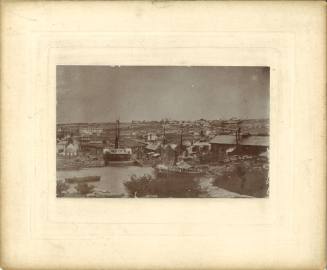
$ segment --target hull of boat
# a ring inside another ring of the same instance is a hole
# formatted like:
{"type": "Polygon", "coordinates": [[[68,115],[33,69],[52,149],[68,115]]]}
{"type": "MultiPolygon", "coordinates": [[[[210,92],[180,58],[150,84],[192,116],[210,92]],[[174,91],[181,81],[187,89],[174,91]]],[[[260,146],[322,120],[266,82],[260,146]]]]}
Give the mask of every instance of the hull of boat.
{"type": "Polygon", "coordinates": [[[85,177],[77,177],[67,178],[66,177],[65,182],[70,183],[80,183],[91,182],[95,182],[100,181],[101,176],[87,176],[85,177]]]}
{"type": "Polygon", "coordinates": [[[128,166],[137,165],[137,163],[133,160],[128,160],[126,161],[106,161],[108,162],[104,164],[107,166],[128,166]]]}
{"type": "Polygon", "coordinates": [[[104,159],[105,166],[110,165],[118,165],[116,166],[123,165],[130,165],[134,164],[134,160],[132,160],[132,158],[131,154],[115,154],[105,153],[103,157],[104,159]]]}
{"type": "Polygon", "coordinates": [[[183,171],[179,172],[166,170],[156,170],[156,177],[159,178],[172,178],[170,177],[177,178],[184,178],[193,179],[201,176],[205,174],[201,172],[191,172],[183,171]]]}
{"type": "Polygon", "coordinates": [[[127,161],[131,160],[131,154],[117,154],[105,153],[104,156],[104,160],[109,162],[116,161],[127,161]]]}

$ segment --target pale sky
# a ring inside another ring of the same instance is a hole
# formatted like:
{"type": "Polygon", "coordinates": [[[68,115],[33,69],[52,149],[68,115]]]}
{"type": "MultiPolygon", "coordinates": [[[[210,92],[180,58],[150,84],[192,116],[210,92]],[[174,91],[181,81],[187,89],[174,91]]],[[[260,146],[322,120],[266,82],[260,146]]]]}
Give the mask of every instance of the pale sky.
{"type": "Polygon", "coordinates": [[[177,120],[216,119],[228,119],[234,116],[241,119],[252,118],[269,118],[269,67],[222,67],[196,66],[192,67],[172,66],[72,66],[57,66],[57,123],[98,122],[110,122],[118,119],[122,121],[143,120],[160,120],[165,117],[177,120]]]}

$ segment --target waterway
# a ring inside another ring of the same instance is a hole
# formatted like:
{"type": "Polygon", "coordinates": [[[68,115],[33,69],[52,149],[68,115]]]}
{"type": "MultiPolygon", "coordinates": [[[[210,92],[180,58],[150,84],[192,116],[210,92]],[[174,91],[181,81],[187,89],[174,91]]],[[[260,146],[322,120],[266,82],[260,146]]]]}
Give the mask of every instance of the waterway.
{"type": "Polygon", "coordinates": [[[109,191],[112,194],[121,194],[128,195],[127,191],[124,185],[124,182],[128,181],[132,175],[140,176],[147,175],[153,175],[154,171],[152,167],[148,167],[128,166],[120,167],[109,166],[107,167],[85,168],[86,169],[77,170],[57,171],[57,180],[63,180],[66,178],[74,177],[97,176],[101,176],[100,182],[94,182],[90,183],[97,188],[109,191]]]}
{"type": "MultiPolygon", "coordinates": [[[[57,171],[57,180],[65,180],[65,178],[77,177],[94,176],[101,176],[101,181],[89,183],[93,185],[98,189],[106,191],[117,195],[121,194],[127,197],[128,193],[125,187],[124,182],[129,181],[132,175],[141,176],[146,175],[150,175],[154,176],[154,169],[151,167],[127,166],[122,166],[118,167],[112,166],[105,167],[87,168],[79,170],[71,170],[57,171]]],[[[225,198],[246,197],[236,193],[228,191],[218,187],[212,185],[212,179],[205,177],[201,177],[203,178],[199,179],[201,188],[206,191],[208,195],[207,197],[225,198]]]]}

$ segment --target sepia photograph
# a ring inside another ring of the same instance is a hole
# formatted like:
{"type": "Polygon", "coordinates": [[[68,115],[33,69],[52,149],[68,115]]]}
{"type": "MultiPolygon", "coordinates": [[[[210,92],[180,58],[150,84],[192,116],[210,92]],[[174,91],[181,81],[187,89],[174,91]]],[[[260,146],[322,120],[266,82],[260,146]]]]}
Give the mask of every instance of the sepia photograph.
{"type": "Polygon", "coordinates": [[[326,1],[58,1],[15,1],[5,0],[1,2],[2,27],[1,54],[1,107],[0,254],[0,269],[74,269],[78,270],[117,269],[191,269],[324,269],[326,265],[326,126],[327,109],[326,102],[326,36],[326,1]]]}
{"type": "Polygon", "coordinates": [[[99,66],[57,65],[56,70],[57,112],[56,135],[56,196],[62,198],[258,198],[265,198],[269,196],[269,118],[270,68],[266,66],[99,66]]]}

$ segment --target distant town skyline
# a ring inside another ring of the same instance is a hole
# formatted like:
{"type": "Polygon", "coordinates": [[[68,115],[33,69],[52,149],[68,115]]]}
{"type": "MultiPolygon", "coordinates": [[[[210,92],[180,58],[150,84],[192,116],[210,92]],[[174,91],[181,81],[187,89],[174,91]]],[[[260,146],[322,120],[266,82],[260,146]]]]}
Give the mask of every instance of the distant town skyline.
{"type": "Polygon", "coordinates": [[[202,118],[207,120],[236,118],[243,119],[269,119],[269,92],[270,76],[269,67],[225,67],[195,66],[191,67],[177,66],[57,66],[57,123],[98,123],[113,122],[118,119],[123,122],[140,121],[159,121],[166,118],[180,121],[197,120],[202,118]]]}
{"type": "MultiPolygon", "coordinates": [[[[115,120],[105,122],[101,121],[97,122],[61,122],[63,123],[57,122],[57,125],[85,125],[83,124],[95,125],[116,124],[117,120],[122,124],[125,123],[131,123],[133,122],[138,123],[142,123],[142,122],[146,123],[155,122],[159,122],[159,123],[164,119],[152,120],[136,120],[126,121],[122,121],[119,119],[115,120]]],[[[270,120],[267,118],[231,118],[229,119],[203,119],[204,120],[209,122],[214,121],[249,121],[254,120],[252,121],[261,120],[270,120]]],[[[169,121],[183,122],[187,123],[188,122],[196,122],[200,120],[202,120],[201,119],[189,120],[181,120],[171,119],[167,119],[167,122],[163,123],[164,124],[169,124],[169,121]]]]}

